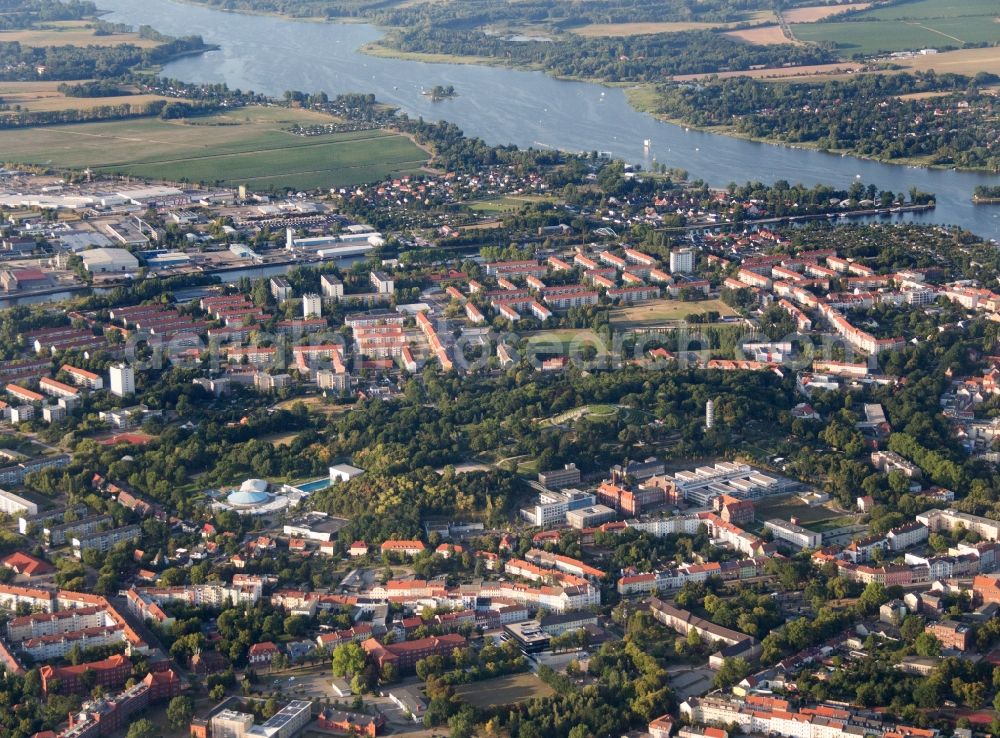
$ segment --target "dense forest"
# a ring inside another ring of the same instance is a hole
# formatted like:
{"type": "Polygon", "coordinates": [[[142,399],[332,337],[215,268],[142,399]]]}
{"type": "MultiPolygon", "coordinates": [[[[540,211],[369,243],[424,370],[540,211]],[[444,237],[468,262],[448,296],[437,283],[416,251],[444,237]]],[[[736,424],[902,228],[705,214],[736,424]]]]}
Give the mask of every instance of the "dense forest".
{"type": "Polygon", "coordinates": [[[974,190],[974,199],[979,200],[989,200],[1000,199],[1000,186],[977,185],[974,190]]]}
{"type": "Polygon", "coordinates": [[[0,115],[0,129],[4,129],[110,120],[122,120],[132,118],[157,116],[163,119],[177,119],[208,114],[219,110],[218,106],[212,103],[191,103],[178,101],[156,100],[146,103],[135,104],[126,102],[116,105],[101,105],[88,108],[70,109],[50,111],[18,111],[6,112],[0,99],[0,110],[6,114],[0,115]]]}
{"type": "MultiPolygon", "coordinates": [[[[411,3],[388,0],[197,0],[206,4],[233,10],[278,13],[301,17],[362,17],[387,26],[440,25],[469,28],[489,23],[529,23],[565,27],[593,23],[656,21],[732,22],[741,20],[753,11],[770,9],[774,4],[769,0],[570,0],[554,3],[549,0],[527,0],[515,3],[499,3],[492,0],[449,0],[437,3],[411,3]]],[[[808,3],[804,1],[783,3],[788,6],[808,3]]]]}
{"type": "Polygon", "coordinates": [[[58,90],[63,94],[70,97],[103,97],[126,96],[133,94],[116,83],[111,81],[94,80],[71,84],[65,83],[59,85],[58,90]]]}
{"type": "Polygon", "coordinates": [[[659,86],[660,100],[655,112],[699,126],[711,127],[724,126],[751,137],[793,143],[810,143],[826,149],[888,160],[919,158],[936,165],[997,170],[1000,165],[996,117],[1000,103],[983,88],[997,82],[997,76],[983,73],[973,78],[959,75],[930,73],[871,74],[820,83],[771,83],[746,78],[710,79],[694,84],[667,84],[659,86]]]}
{"type": "Polygon", "coordinates": [[[386,42],[389,46],[410,52],[488,57],[501,63],[522,66],[534,66],[560,76],[591,78],[614,82],[625,81],[656,81],[670,75],[704,73],[727,70],[743,70],[758,66],[806,65],[830,62],[835,59],[834,51],[816,46],[773,45],[763,46],[745,44],[718,33],[704,30],[617,38],[585,38],[573,37],[551,41],[538,40],[515,42],[500,36],[478,31],[457,32],[451,29],[432,27],[428,28],[410,28],[390,34],[386,42]]]}
{"type": "Polygon", "coordinates": [[[122,76],[137,66],[153,66],[164,63],[179,55],[208,50],[200,36],[190,36],[185,38],[175,39],[150,49],[143,49],[131,44],[104,47],[96,46],[81,47],[69,45],[45,47],[29,47],[16,42],[0,42],[0,80],[11,81],[103,79],[122,76]]]}
{"type": "Polygon", "coordinates": [[[563,28],[594,23],[653,22],[657,21],[686,22],[740,22],[751,12],[772,7],[770,0],[702,0],[696,3],[689,0],[571,0],[555,3],[550,0],[528,0],[516,3],[498,3],[487,0],[463,0],[459,2],[430,3],[424,4],[401,3],[369,13],[379,24],[394,27],[411,27],[418,24],[430,27],[468,27],[486,24],[522,23],[541,24],[556,28],[563,28]]]}

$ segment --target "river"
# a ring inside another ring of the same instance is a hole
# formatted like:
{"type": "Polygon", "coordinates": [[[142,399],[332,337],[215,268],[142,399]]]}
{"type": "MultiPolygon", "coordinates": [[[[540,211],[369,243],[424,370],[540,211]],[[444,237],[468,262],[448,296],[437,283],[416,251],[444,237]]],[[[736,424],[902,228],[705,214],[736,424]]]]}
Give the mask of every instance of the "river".
{"type": "Polygon", "coordinates": [[[635,110],[628,104],[623,90],[590,83],[557,80],[543,73],[473,65],[427,63],[367,56],[357,49],[382,37],[382,31],[372,25],[302,22],[275,17],[235,14],[168,0],[99,0],[98,6],[110,11],[107,20],[134,25],[147,24],[170,35],[201,34],[206,42],[220,47],[218,51],[182,58],[166,66],[163,75],[197,83],[224,82],[234,88],[280,96],[287,90],[374,93],[379,100],[394,104],[412,116],[448,120],[489,143],[556,148],[575,151],[607,151],[627,161],[648,166],[654,161],[682,169],[716,186],[751,180],[848,186],[854,179],[899,193],[913,187],[937,194],[936,210],[903,216],[908,220],[961,225],[985,237],[1000,240],[1000,206],[973,205],[970,198],[976,184],[999,184],[1000,176],[898,166],[808,150],[751,142],[726,136],[687,130],[635,110]],[[435,102],[420,94],[421,90],[438,84],[455,86],[458,96],[435,102]]]}

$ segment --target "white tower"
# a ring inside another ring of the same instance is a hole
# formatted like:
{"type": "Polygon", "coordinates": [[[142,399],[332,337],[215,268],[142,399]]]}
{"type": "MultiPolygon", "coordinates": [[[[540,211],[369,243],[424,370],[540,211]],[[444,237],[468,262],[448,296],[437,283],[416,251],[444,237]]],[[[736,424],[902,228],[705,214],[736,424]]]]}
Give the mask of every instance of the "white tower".
{"type": "Polygon", "coordinates": [[[322,299],[320,295],[313,293],[308,293],[303,295],[303,317],[307,319],[315,317],[322,317],[322,299]]]}
{"type": "Polygon", "coordinates": [[[286,230],[286,243],[285,248],[290,251],[294,250],[295,246],[294,239],[294,233],[292,228],[288,227],[286,230]]]}
{"type": "Polygon", "coordinates": [[[133,368],[123,363],[115,364],[110,367],[110,390],[112,394],[120,397],[124,397],[135,393],[134,372],[133,368]]]}
{"type": "Polygon", "coordinates": [[[714,400],[709,399],[706,403],[705,410],[705,425],[706,429],[712,429],[714,424],[714,400]]]}

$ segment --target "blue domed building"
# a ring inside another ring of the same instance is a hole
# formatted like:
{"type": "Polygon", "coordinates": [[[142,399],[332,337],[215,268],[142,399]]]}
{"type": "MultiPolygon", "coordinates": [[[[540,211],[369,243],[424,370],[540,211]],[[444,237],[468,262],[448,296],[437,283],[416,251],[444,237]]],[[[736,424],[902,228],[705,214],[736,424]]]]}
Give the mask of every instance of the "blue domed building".
{"type": "Polygon", "coordinates": [[[258,479],[252,479],[246,481],[241,485],[240,489],[231,493],[227,498],[227,503],[231,506],[237,508],[245,508],[254,507],[266,504],[271,501],[272,496],[268,491],[268,482],[258,479]]]}

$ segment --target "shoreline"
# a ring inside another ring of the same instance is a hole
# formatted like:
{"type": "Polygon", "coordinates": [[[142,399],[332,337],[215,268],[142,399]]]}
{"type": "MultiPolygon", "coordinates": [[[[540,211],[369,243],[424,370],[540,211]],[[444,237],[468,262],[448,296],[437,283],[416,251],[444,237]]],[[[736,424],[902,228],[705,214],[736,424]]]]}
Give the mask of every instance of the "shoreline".
{"type": "Polygon", "coordinates": [[[182,4],[238,15],[244,15],[279,18],[284,20],[314,23],[342,22],[347,23],[351,22],[349,19],[341,20],[334,20],[320,16],[307,16],[301,17],[279,12],[256,11],[245,9],[231,9],[214,5],[196,0],[174,0],[182,4]]]}
{"type": "MultiPolygon", "coordinates": [[[[649,115],[661,122],[713,135],[725,136],[741,140],[793,149],[806,149],[832,155],[890,165],[940,171],[955,171],[989,175],[997,173],[985,168],[961,167],[933,164],[916,159],[886,159],[875,156],[866,156],[846,150],[835,150],[825,149],[809,142],[788,142],[776,139],[751,136],[723,126],[714,127],[700,126],[684,120],[655,112],[638,100],[639,94],[648,94],[654,83],[616,82],[594,78],[561,75],[550,72],[538,65],[513,64],[488,57],[464,56],[397,50],[383,44],[379,40],[362,45],[358,51],[369,56],[432,64],[459,64],[492,67],[531,72],[541,72],[556,80],[588,83],[610,88],[624,88],[627,101],[635,111],[649,115]]],[[[380,30],[385,31],[384,27],[374,26],[380,30]]],[[[191,2],[195,0],[181,0],[191,2]]]]}
{"type": "Polygon", "coordinates": [[[866,156],[846,150],[833,150],[824,148],[810,142],[790,142],[774,139],[752,136],[724,126],[704,126],[692,123],[680,118],[673,118],[666,114],[654,112],[637,100],[638,96],[644,93],[649,82],[627,88],[625,93],[630,105],[636,110],[649,115],[662,122],[707,134],[720,135],[751,142],[777,146],[792,149],[803,149],[840,157],[873,162],[884,165],[919,168],[931,171],[952,171],[990,175],[997,173],[985,168],[959,167],[933,164],[912,158],[886,159],[874,156],[866,156]]]}

